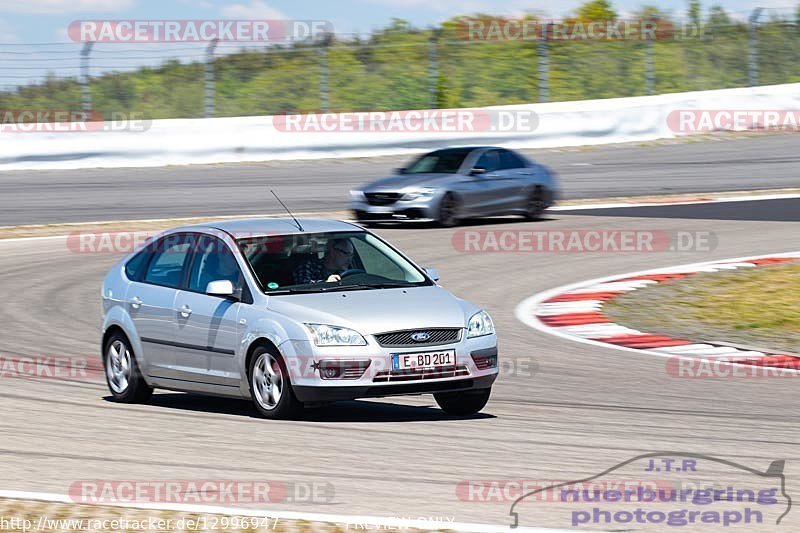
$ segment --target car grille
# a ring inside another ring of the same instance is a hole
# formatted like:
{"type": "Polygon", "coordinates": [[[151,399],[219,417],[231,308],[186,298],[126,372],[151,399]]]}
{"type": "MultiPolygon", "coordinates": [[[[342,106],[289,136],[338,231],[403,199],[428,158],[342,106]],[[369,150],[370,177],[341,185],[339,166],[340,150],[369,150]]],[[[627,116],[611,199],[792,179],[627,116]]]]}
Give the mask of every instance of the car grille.
{"type": "Polygon", "coordinates": [[[389,382],[412,381],[417,381],[468,376],[469,372],[466,366],[462,365],[431,369],[395,371],[385,371],[377,373],[373,378],[373,382],[389,382]]]}
{"type": "Polygon", "coordinates": [[[458,342],[461,335],[461,328],[442,328],[438,329],[431,329],[409,330],[385,333],[374,335],[380,346],[394,348],[433,346],[458,342]],[[412,339],[412,334],[423,333],[429,336],[427,340],[419,342],[412,339]]]}
{"type": "Polygon", "coordinates": [[[370,205],[379,206],[384,206],[393,204],[402,197],[402,193],[365,193],[365,197],[370,205]]]}

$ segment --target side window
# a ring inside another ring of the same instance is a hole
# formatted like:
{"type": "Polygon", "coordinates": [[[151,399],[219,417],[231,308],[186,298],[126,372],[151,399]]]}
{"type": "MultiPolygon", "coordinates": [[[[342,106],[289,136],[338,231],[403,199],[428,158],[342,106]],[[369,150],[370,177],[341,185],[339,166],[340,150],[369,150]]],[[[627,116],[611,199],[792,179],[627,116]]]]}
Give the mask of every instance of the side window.
{"type": "Polygon", "coordinates": [[[487,173],[496,171],[499,167],[498,155],[496,150],[491,150],[486,152],[480,157],[475,165],[476,167],[480,167],[485,169],[487,173]]]}
{"type": "Polygon", "coordinates": [[[512,169],[525,168],[526,166],[525,162],[522,159],[512,152],[507,150],[501,150],[500,153],[500,169],[512,169]]]}
{"type": "Polygon", "coordinates": [[[145,282],[179,289],[183,279],[184,269],[188,259],[191,255],[191,247],[194,240],[191,235],[170,235],[154,243],[152,255],[144,277],[145,282]]]}
{"type": "Polygon", "coordinates": [[[193,261],[188,288],[193,291],[205,293],[208,283],[223,280],[231,281],[235,288],[240,288],[243,280],[240,268],[233,254],[227,245],[220,239],[210,236],[202,236],[199,241],[199,245],[193,261]]]}
{"type": "Polygon", "coordinates": [[[126,263],[125,268],[125,273],[128,278],[133,281],[139,281],[142,277],[144,273],[143,270],[151,255],[150,247],[148,246],[137,254],[126,263]]]}

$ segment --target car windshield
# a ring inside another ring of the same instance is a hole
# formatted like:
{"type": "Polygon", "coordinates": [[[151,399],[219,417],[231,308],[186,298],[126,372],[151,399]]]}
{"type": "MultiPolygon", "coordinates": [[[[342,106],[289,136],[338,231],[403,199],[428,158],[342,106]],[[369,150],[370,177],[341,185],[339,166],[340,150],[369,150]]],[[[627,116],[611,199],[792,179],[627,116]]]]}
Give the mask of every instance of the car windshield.
{"type": "Polygon", "coordinates": [[[470,149],[448,149],[435,151],[420,157],[405,169],[404,174],[437,173],[457,173],[461,167],[465,159],[472,150],[470,149]]]}
{"type": "Polygon", "coordinates": [[[285,235],[276,235],[238,240],[238,244],[263,291],[268,294],[281,293],[298,293],[391,288],[431,285],[431,281],[416,267],[381,239],[367,232],[331,232],[327,233],[304,233],[285,235]]]}

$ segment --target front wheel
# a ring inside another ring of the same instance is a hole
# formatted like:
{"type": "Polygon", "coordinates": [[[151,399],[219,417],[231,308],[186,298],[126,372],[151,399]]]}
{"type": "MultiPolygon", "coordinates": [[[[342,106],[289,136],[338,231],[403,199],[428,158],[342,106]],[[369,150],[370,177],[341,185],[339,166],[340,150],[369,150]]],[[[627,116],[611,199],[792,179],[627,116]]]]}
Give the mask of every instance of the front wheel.
{"type": "Polygon", "coordinates": [[[440,203],[437,222],[443,227],[452,227],[457,225],[459,221],[460,207],[458,200],[453,193],[449,192],[445,194],[440,203]]]}
{"type": "Polygon", "coordinates": [[[528,220],[532,221],[537,220],[541,217],[547,207],[543,192],[541,188],[537,187],[529,196],[525,206],[524,217],[528,220]]]}
{"type": "Polygon", "coordinates": [[[149,387],[142,376],[128,338],[120,332],[116,332],[108,339],[104,347],[103,362],[107,384],[114,400],[123,403],[146,403],[152,395],[154,389],[149,387]]]}
{"type": "Polygon", "coordinates": [[[251,394],[256,408],[262,417],[273,419],[284,419],[293,418],[303,405],[295,397],[286,366],[277,351],[265,346],[258,346],[252,356],[249,370],[251,394]]]}
{"type": "Polygon", "coordinates": [[[463,416],[475,414],[482,410],[487,403],[491,394],[491,388],[467,391],[439,393],[434,394],[435,399],[440,408],[450,415],[463,416]]]}

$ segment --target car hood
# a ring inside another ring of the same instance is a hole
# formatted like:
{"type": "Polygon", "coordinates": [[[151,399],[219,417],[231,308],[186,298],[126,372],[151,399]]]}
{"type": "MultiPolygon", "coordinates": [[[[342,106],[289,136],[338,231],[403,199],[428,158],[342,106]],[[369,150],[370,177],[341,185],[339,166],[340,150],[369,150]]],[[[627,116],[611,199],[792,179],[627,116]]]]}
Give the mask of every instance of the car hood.
{"type": "Polygon", "coordinates": [[[403,289],[379,289],[307,294],[279,295],[270,297],[268,304],[270,310],[287,316],[301,323],[317,323],[351,328],[364,335],[368,335],[399,330],[442,327],[463,328],[470,316],[480,310],[477,306],[456,297],[440,286],[426,286],[403,289]]]}
{"type": "Polygon", "coordinates": [[[423,174],[415,174],[392,176],[377,180],[369,183],[362,188],[366,192],[393,191],[408,188],[415,188],[431,186],[439,186],[445,183],[458,179],[461,175],[448,173],[427,173],[423,174]]]}

